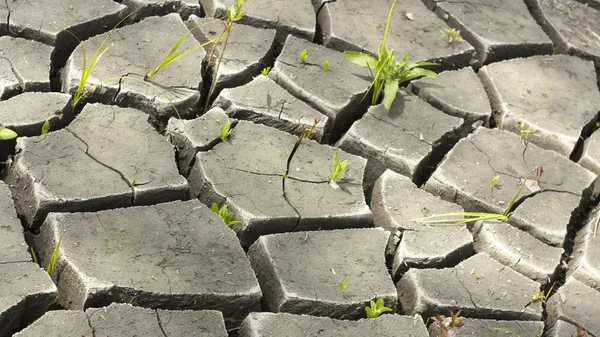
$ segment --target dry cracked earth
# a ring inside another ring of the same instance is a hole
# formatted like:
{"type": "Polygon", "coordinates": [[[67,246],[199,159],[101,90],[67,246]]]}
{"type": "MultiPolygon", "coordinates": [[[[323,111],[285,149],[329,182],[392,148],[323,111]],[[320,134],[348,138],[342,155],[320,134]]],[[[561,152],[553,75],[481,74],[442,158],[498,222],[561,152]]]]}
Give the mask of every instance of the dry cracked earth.
{"type": "Polygon", "coordinates": [[[437,78],[416,79],[401,87],[389,111],[363,98],[370,85],[370,72],[346,60],[344,49],[377,53],[391,0],[340,0],[323,4],[318,0],[247,0],[245,17],[235,26],[218,72],[210,57],[213,45],[200,46],[220,34],[226,9],[234,0],[3,0],[0,5],[0,124],[19,133],[16,140],[0,142],[4,170],[0,184],[0,336],[292,336],[497,336],[544,337],[600,336],[600,210],[596,175],[600,174],[600,2],[596,0],[401,0],[395,7],[387,43],[399,55],[410,53],[413,61],[436,61],[437,78]],[[414,219],[451,212],[504,213],[521,187],[508,222],[489,220],[451,226],[422,223],[414,219]],[[104,38],[111,46],[87,80],[85,99],[72,109],[73,97],[85,67],[104,38]],[[196,50],[144,81],[144,74],[158,65],[181,36],[192,29],[179,48],[196,50]],[[330,185],[330,168],[335,151],[349,163],[343,180],[330,185]],[[316,122],[313,140],[303,140],[291,160],[283,194],[282,179],[297,136],[316,122]],[[239,223],[229,228],[209,206],[226,204],[239,223]],[[380,297],[391,312],[366,320],[365,307],[380,297]],[[463,326],[441,333],[450,315],[460,311],[463,326]],[[441,33],[450,27],[460,30],[463,40],[450,43],[441,33]],[[57,245],[59,257],[51,277],[45,270],[57,245]],[[224,142],[218,135],[228,120],[234,129],[224,142]],[[46,120],[51,132],[41,134],[46,120]],[[307,50],[305,63],[298,55],[307,50]]]}

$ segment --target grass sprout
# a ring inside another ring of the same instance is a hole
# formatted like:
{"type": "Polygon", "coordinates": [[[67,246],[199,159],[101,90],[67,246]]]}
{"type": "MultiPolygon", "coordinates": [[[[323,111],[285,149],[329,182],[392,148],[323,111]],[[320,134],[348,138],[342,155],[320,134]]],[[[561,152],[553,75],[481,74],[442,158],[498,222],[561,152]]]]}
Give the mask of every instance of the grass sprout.
{"type": "Polygon", "coordinates": [[[464,42],[464,41],[460,34],[460,30],[458,30],[454,28],[446,28],[441,31],[442,35],[441,36],[447,39],[448,43],[451,44],[454,42],[464,42]]]}
{"type": "Polygon", "coordinates": [[[339,152],[337,149],[334,153],[332,166],[330,168],[331,175],[330,180],[331,182],[336,183],[340,181],[340,180],[344,178],[344,173],[347,168],[350,164],[348,160],[344,160],[343,162],[340,162],[339,157],[339,152]]]}
{"type": "Polygon", "coordinates": [[[347,59],[356,64],[363,67],[368,67],[373,80],[367,91],[366,97],[369,92],[373,91],[372,101],[372,105],[376,105],[383,93],[383,101],[385,108],[389,110],[397,94],[400,84],[422,76],[431,77],[437,77],[436,72],[422,68],[425,66],[434,66],[439,64],[430,62],[406,62],[410,54],[404,54],[398,62],[395,58],[394,51],[387,48],[386,43],[388,33],[394,6],[398,0],[394,0],[389,11],[382,41],[380,45],[377,59],[370,55],[365,53],[353,51],[345,51],[344,54],[347,59]]]}
{"type": "Polygon", "coordinates": [[[0,140],[10,140],[15,138],[18,136],[16,132],[10,129],[2,127],[0,127],[0,140]]]}
{"type": "Polygon", "coordinates": [[[49,120],[45,120],[45,121],[42,127],[41,131],[41,135],[44,135],[48,133],[50,129],[50,125],[49,120]]]}
{"type": "Polygon", "coordinates": [[[62,234],[59,238],[58,242],[55,249],[51,255],[48,265],[46,269],[46,272],[52,277],[54,273],[55,267],[58,261],[59,251],[61,245],[62,239],[62,234]]]}
{"type": "Polygon", "coordinates": [[[88,61],[84,46],[77,36],[68,30],[65,30],[74,37],[78,41],[82,51],[83,61],[82,71],[77,89],[73,98],[72,107],[74,109],[80,101],[90,90],[83,91],[88,80],[91,76],[95,68],[103,55],[115,45],[111,44],[104,48],[104,46],[116,28],[128,18],[133,13],[131,13],[117,23],[108,33],[96,50],[88,65],[88,61]]]}
{"type": "Polygon", "coordinates": [[[338,285],[338,289],[342,292],[343,292],[348,288],[350,280],[351,279],[347,278],[345,280],[338,285]]]}
{"type": "Polygon", "coordinates": [[[330,69],[330,64],[329,60],[325,60],[327,61],[324,61],[323,65],[323,69],[327,71],[330,69]]]}
{"type": "Polygon", "coordinates": [[[271,67],[267,67],[265,68],[261,71],[261,75],[266,76],[268,75],[271,69],[271,67]]]}
{"type": "Polygon", "coordinates": [[[526,183],[527,179],[524,179],[513,199],[502,214],[496,213],[474,212],[456,212],[440,214],[422,218],[414,219],[411,221],[428,224],[443,225],[459,225],[472,222],[498,220],[506,223],[514,213],[510,211],[517,200],[523,189],[526,183]]]}
{"type": "Polygon", "coordinates": [[[231,122],[228,120],[224,125],[220,127],[220,131],[219,138],[222,140],[220,141],[225,141],[230,135],[232,132],[231,126],[231,122]]]}
{"type": "Polygon", "coordinates": [[[211,209],[214,213],[218,214],[228,227],[230,227],[242,221],[234,220],[234,213],[229,211],[228,209],[228,205],[224,204],[220,209],[216,203],[213,203],[211,209]]]}
{"type": "Polygon", "coordinates": [[[181,36],[174,45],[169,52],[163,59],[159,65],[155,68],[147,73],[144,77],[144,81],[148,81],[158,72],[169,65],[183,57],[188,55],[195,51],[204,47],[209,44],[213,43],[217,43],[223,36],[223,34],[209,41],[190,49],[186,49],[178,51],[179,47],[185,38],[194,30],[200,26],[196,26],[181,36]]]}
{"type": "Polygon", "coordinates": [[[302,64],[305,64],[307,56],[307,50],[305,49],[301,52],[300,57],[300,59],[302,64]]]}
{"type": "Polygon", "coordinates": [[[367,313],[367,318],[376,318],[380,316],[382,314],[386,312],[390,312],[394,311],[390,308],[385,306],[384,299],[380,297],[381,298],[378,298],[376,302],[372,300],[370,302],[370,306],[366,307],[365,306],[366,315],[367,313]]]}

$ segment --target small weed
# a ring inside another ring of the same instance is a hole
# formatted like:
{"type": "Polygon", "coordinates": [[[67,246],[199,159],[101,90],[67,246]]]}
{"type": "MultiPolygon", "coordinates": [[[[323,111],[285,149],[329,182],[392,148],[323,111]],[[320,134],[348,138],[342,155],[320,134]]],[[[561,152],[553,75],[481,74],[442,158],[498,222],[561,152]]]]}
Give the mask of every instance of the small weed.
{"type": "Polygon", "coordinates": [[[227,204],[225,204],[219,209],[216,203],[213,203],[211,209],[214,213],[218,214],[228,227],[230,227],[236,224],[242,222],[237,220],[233,220],[234,216],[234,212],[230,212],[229,213],[227,204]]]}
{"type": "Polygon", "coordinates": [[[195,47],[191,49],[187,49],[177,52],[181,44],[186,37],[194,30],[200,26],[197,26],[192,29],[188,31],[180,37],[169,52],[163,59],[159,65],[155,68],[147,73],[144,77],[144,81],[147,81],[159,71],[176,61],[183,57],[188,55],[193,52],[204,47],[209,44],[213,43],[217,43],[223,36],[224,32],[219,36],[209,41],[195,47]]]}
{"type": "Polygon", "coordinates": [[[580,327],[577,327],[576,334],[577,335],[573,335],[570,337],[588,337],[589,335],[586,330],[580,327]]]}
{"type": "Polygon", "coordinates": [[[375,303],[372,299],[370,302],[370,307],[365,307],[366,315],[367,313],[367,318],[376,318],[380,316],[382,314],[386,312],[390,312],[394,311],[389,307],[385,307],[384,299],[380,297],[380,299],[379,297],[375,303]]]}
{"type": "Polygon", "coordinates": [[[231,126],[231,122],[228,120],[224,125],[220,127],[220,131],[219,138],[222,140],[220,141],[225,141],[230,135],[232,132],[231,126]]]}
{"type": "Polygon", "coordinates": [[[0,127],[0,140],[8,140],[16,138],[18,136],[17,133],[12,130],[8,129],[9,128],[0,127]]]}
{"type": "Polygon", "coordinates": [[[271,67],[267,67],[265,68],[261,71],[261,75],[266,76],[268,75],[271,69],[271,67]]]}
{"type": "MultiPolygon", "coordinates": [[[[218,41],[220,41],[224,35],[225,39],[215,68],[213,74],[212,82],[207,95],[204,111],[208,111],[210,100],[215,88],[217,80],[218,71],[224,55],[226,51],[229,39],[234,26],[234,23],[242,19],[246,14],[246,12],[242,12],[242,8],[246,1],[247,0],[235,0],[235,4],[230,8],[226,6],[226,13],[227,19],[224,23],[224,27],[218,41]]],[[[207,67],[211,64],[216,50],[217,43],[215,43],[208,59],[207,67]]]]}
{"type": "Polygon", "coordinates": [[[52,254],[49,261],[48,265],[46,269],[46,272],[52,277],[58,260],[59,250],[61,245],[62,239],[62,235],[61,235],[55,249],[52,254]]]}
{"type": "Polygon", "coordinates": [[[338,289],[342,292],[344,292],[348,287],[350,280],[351,279],[347,278],[345,280],[338,285],[338,289]]]}
{"type": "Polygon", "coordinates": [[[325,60],[327,61],[324,61],[323,65],[323,69],[327,71],[330,70],[330,64],[329,60],[325,60]]]}
{"type": "Polygon", "coordinates": [[[450,330],[454,328],[458,328],[464,326],[464,318],[460,317],[459,316],[462,310],[458,310],[457,314],[450,310],[450,321],[447,325],[445,322],[445,318],[438,314],[434,317],[434,321],[438,323],[440,327],[440,332],[437,337],[443,337],[447,336],[450,330]]]}
{"type": "Polygon", "coordinates": [[[497,175],[493,177],[492,176],[491,183],[491,189],[493,190],[496,185],[498,182],[500,178],[500,177],[501,176],[497,175]]]}
{"type": "Polygon", "coordinates": [[[534,129],[534,125],[530,125],[529,127],[525,128],[526,124],[525,121],[514,121],[513,124],[515,130],[521,138],[525,141],[529,141],[531,137],[539,137],[541,136],[538,132],[533,130],[534,129]]]}
{"type": "MultiPolygon", "coordinates": [[[[414,222],[442,225],[458,225],[472,222],[481,221],[498,220],[506,223],[514,213],[510,211],[517,200],[528,179],[524,179],[516,194],[506,209],[503,214],[479,212],[457,212],[434,215],[425,218],[413,219],[414,222]]],[[[537,175],[541,178],[541,174],[537,175]]]]}
{"type": "Polygon", "coordinates": [[[72,107],[74,109],[80,101],[91,89],[85,90],[84,92],[84,88],[88,80],[91,76],[94,70],[102,56],[110,49],[115,45],[111,44],[106,47],[103,47],[117,27],[128,18],[132,14],[129,14],[115,25],[108,33],[106,37],[102,41],[93,56],[88,65],[87,56],[83,45],[81,41],[74,34],[67,30],[66,31],[79,41],[79,45],[81,48],[83,59],[83,63],[82,70],[77,89],[73,98],[72,107]]]}
{"type": "Polygon", "coordinates": [[[333,163],[331,167],[330,168],[331,175],[330,180],[332,183],[336,183],[340,181],[340,180],[344,178],[344,173],[347,168],[350,164],[348,160],[344,160],[343,162],[340,162],[339,157],[339,150],[334,151],[333,159],[333,163]]]}
{"type": "Polygon", "coordinates": [[[448,43],[451,44],[454,42],[464,42],[464,41],[460,34],[460,30],[456,30],[455,28],[446,28],[440,32],[442,33],[442,37],[447,39],[448,43]]]}
{"type": "Polygon", "coordinates": [[[33,260],[33,262],[39,265],[39,261],[36,254],[34,250],[32,246],[30,249],[33,260]]]}
{"type": "Polygon", "coordinates": [[[354,51],[345,51],[344,54],[347,59],[356,64],[363,67],[368,67],[373,81],[367,91],[367,95],[372,89],[373,93],[372,100],[372,105],[376,105],[382,93],[383,95],[383,101],[385,108],[389,110],[397,94],[400,84],[422,76],[431,77],[437,77],[437,73],[420,67],[438,65],[437,63],[425,62],[414,63],[406,61],[410,54],[404,54],[399,61],[395,61],[394,50],[387,49],[386,42],[394,6],[398,0],[394,0],[389,11],[384,33],[383,39],[380,46],[377,59],[368,54],[354,51]]]}
{"type": "Polygon", "coordinates": [[[41,131],[41,135],[44,135],[48,133],[50,129],[50,124],[48,120],[45,120],[45,121],[42,127],[41,131]]]}
{"type": "Polygon", "coordinates": [[[300,57],[300,59],[302,64],[305,64],[307,56],[307,50],[305,49],[301,52],[300,57]]]}

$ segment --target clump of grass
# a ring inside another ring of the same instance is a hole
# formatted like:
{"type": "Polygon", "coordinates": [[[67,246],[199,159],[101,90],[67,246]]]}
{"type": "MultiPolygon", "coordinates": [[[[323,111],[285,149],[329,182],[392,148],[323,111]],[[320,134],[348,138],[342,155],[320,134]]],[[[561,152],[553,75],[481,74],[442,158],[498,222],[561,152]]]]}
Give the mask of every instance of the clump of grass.
{"type": "Polygon", "coordinates": [[[83,59],[82,71],[80,76],[79,83],[72,101],[72,108],[74,109],[83,97],[96,86],[93,87],[84,91],[85,86],[88,80],[91,76],[95,68],[104,54],[114,46],[112,43],[106,47],[103,47],[118,26],[128,18],[132,14],[129,14],[115,25],[108,33],[99,46],[88,64],[87,55],[84,47],[81,41],[76,35],[67,30],[66,31],[74,37],[78,41],[81,48],[83,59]]]}
{"type": "MultiPolygon", "coordinates": [[[[230,8],[226,6],[226,15],[227,19],[224,23],[224,28],[221,34],[219,41],[225,36],[225,40],[222,48],[215,68],[213,74],[212,82],[208,92],[204,109],[204,111],[208,111],[210,100],[215,88],[219,68],[226,50],[229,39],[234,26],[234,23],[242,19],[246,14],[246,12],[242,12],[242,8],[246,1],[247,0],[236,0],[234,5],[230,8]]],[[[214,56],[215,51],[216,47],[216,42],[212,49],[207,66],[211,63],[214,56]]]]}
{"type": "Polygon", "coordinates": [[[10,140],[15,138],[18,136],[16,132],[10,129],[0,126],[0,141],[3,140],[10,140]]]}
{"type": "Polygon", "coordinates": [[[231,122],[228,120],[224,125],[220,127],[220,131],[219,138],[222,140],[220,141],[225,141],[230,135],[232,132],[231,126],[231,122]]]}
{"type": "Polygon", "coordinates": [[[442,35],[441,34],[442,37],[447,39],[448,43],[451,44],[454,42],[464,42],[464,41],[460,34],[460,30],[458,30],[454,28],[446,28],[441,31],[442,35]]]}
{"type": "Polygon", "coordinates": [[[188,55],[195,51],[204,47],[209,44],[214,43],[218,43],[223,36],[223,33],[219,36],[209,41],[190,49],[186,49],[178,51],[179,47],[185,38],[194,30],[200,26],[197,26],[190,30],[189,30],[179,38],[167,55],[163,59],[157,67],[147,73],[144,77],[144,81],[150,80],[155,74],[169,65],[183,57],[188,55]]]}
{"type": "Polygon", "coordinates": [[[376,318],[380,316],[382,314],[386,312],[390,312],[394,311],[390,308],[385,306],[384,299],[380,297],[381,298],[378,298],[376,302],[372,300],[370,302],[370,306],[365,307],[366,315],[367,313],[367,318],[376,318]]]}
{"type": "Polygon", "coordinates": [[[338,182],[344,178],[344,175],[345,171],[349,165],[350,164],[348,160],[344,160],[343,162],[340,162],[339,157],[339,150],[334,151],[332,167],[331,165],[330,170],[331,175],[330,178],[330,182],[337,185],[338,182]]]}
{"type": "Polygon", "coordinates": [[[380,45],[377,59],[370,55],[365,53],[353,51],[345,51],[344,54],[347,59],[356,64],[363,67],[368,67],[373,80],[367,91],[367,95],[372,89],[373,93],[372,100],[372,105],[376,105],[383,93],[383,102],[386,109],[390,109],[391,105],[396,97],[400,84],[422,76],[431,77],[437,77],[436,72],[422,68],[425,66],[434,66],[439,64],[430,62],[421,62],[415,63],[406,61],[411,54],[404,54],[398,62],[395,58],[394,51],[387,48],[386,42],[394,6],[398,0],[394,0],[389,11],[384,33],[383,39],[380,45]]]}
{"type": "Polygon", "coordinates": [[[241,222],[241,221],[237,220],[233,220],[234,218],[234,213],[229,211],[228,208],[227,204],[225,204],[219,209],[218,205],[215,203],[213,203],[211,209],[214,213],[218,214],[228,227],[230,227],[241,222]]]}

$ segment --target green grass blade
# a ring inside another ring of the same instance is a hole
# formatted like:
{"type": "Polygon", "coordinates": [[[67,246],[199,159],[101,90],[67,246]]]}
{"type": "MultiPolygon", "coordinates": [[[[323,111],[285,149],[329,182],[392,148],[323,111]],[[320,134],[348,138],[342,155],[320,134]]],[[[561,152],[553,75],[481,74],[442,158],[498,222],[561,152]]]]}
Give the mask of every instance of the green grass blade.
{"type": "Polygon", "coordinates": [[[527,181],[527,179],[524,179],[517,193],[514,197],[511,202],[506,209],[504,213],[504,216],[508,216],[509,213],[512,207],[517,200],[523,189],[527,181]]]}

